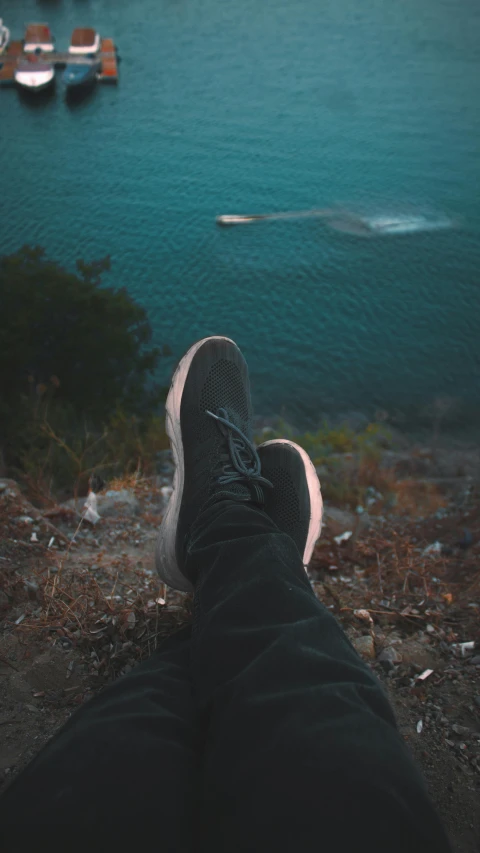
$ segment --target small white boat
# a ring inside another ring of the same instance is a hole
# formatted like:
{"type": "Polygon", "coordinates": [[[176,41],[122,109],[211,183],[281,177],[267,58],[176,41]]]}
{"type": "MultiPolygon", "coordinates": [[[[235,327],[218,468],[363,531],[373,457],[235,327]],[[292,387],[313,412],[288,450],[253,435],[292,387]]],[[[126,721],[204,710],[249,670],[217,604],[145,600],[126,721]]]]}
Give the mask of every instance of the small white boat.
{"type": "Polygon", "coordinates": [[[265,215],[222,215],[216,217],[216,223],[221,226],[231,226],[239,224],[243,224],[253,222],[267,218],[265,215]]]}
{"type": "Polygon", "coordinates": [[[100,48],[100,36],[93,28],[77,28],[73,31],[69,48],[69,53],[75,55],[83,55],[94,54],[98,52],[100,48]]]}
{"type": "Polygon", "coordinates": [[[45,24],[29,24],[26,29],[24,41],[24,52],[54,52],[54,41],[49,27],[45,24]]]}
{"type": "Polygon", "coordinates": [[[0,55],[2,55],[6,49],[9,43],[10,39],[10,31],[3,23],[3,19],[0,18],[0,55]]]}
{"type": "Polygon", "coordinates": [[[37,60],[32,58],[31,60],[20,61],[17,66],[14,74],[16,83],[23,88],[33,91],[42,91],[54,83],[55,72],[53,64],[41,60],[37,60]]]}

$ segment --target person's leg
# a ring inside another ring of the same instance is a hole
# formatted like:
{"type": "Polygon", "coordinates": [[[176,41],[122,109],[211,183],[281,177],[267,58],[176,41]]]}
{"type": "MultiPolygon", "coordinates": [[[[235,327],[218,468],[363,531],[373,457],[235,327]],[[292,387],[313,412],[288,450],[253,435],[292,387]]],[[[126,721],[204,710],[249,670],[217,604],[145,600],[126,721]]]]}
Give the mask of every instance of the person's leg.
{"type": "Polygon", "coordinates": [[[212,848],[233,853],[333,850],[342,853],[364,848],[375,853],[443,853],[449,846],[419,774],[397,730],[392,710],[378,682],[357,654],[334,618],[313,594],[298,551],[290,537],[280,531],[266,514],[249,505],[226,501],[209,508],[195,523],[187,564],[189,576],[197,576],[192,657],[195,692],[199,710],[209,721],[204,780],[205,814],[211,828],[212,848]]]}
{"type": "Polygon", "coordinates": [[[392,710],[377,680],[360,659],[333,617],[314,596],[304,569],[321,529],[321,498],[317,475],[304,452],[285,442],[256,449],[252,441],[252,412],[247,365],[237,346],[227,338],[217,337],[201,340],[188,351],[177,368],[166,403],[166,428],[172,444],[175,472],[172,497],[162,522],[157,551],[157,567],[164,580],[181,589],[195,588],[195,619],[192,640],[192,677],[200,719],[208,729],[204,776],[205,814],[209,820],[212,848],[233,853],[333,850],[348,853],[360,846],[376,853],[444,853],[449,846],[416,768],[397,730],[392,710]]]}
{"type": "Polygon", "coordinates": [[[76,849],[75,842],[89,833],[89,849],[96,849],[108,840],[110,850],[134,832],[137,841],[153,843],[156,838],[161,840],[164,850],[185,853],[193,849],[197,830],[200,754],[190,676],[190,627],[168,639],[157,652],[127,675],[110,685],[76,712],[62,729],[10,786],[0,799],[0,836],[3,850],[20,850],[25,837],[43,839],[48,836],[50,848],[56,850],[60,841],[63,850],[76,849]]]}

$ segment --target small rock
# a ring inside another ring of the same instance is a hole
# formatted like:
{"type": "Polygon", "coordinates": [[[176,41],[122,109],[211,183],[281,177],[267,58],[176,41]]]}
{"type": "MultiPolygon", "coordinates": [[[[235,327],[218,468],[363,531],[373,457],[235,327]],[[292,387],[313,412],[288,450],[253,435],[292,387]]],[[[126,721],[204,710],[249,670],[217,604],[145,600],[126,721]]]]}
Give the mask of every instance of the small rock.
{"type": "Polygon", "coordinates": [[[467,727],[456,724],[453,724],[451,728],[454,733],[460,736],[462,735],[464,736],[470,733],[470,729],[467,727]]]}
{"type": "Polygon", "coordinates": [[[475,655],[475,656],[471,658],[469,662],[472,664],[477,665],[479,665],[480,663],[480,655],[475,655]]]}
{"type": "Polygon", "coordinates": [[[382,663],[389,663],[393,664],[398,663],[403,659],[399,651],[394,646],[390,646],[383,649],[379,655],[378,660],[382,663]]]}
{"type": "Polygon", "coordinates": [[[356,519],[354,514],[348,511],[339,509],[335,507],[327,506],[329,507],[324,507],[323,525],[327,527],[328,532],[336,536],[340,535],[345,532],[355,530],[356,519]]]}
{"type": "Polygon", "coordinates": [[[104,517],[119,515],[126,515],[130,516],[137,515],[140,510],[140,506],[139,502],[131,490],[124,489],[117,491],[110,490],[104,495],[97,495],[97,504],[100,515],[104,517]]]}
{"type": "Polygon", "coordinates": [[[375,659],[375,650],[373,638],[369,635],[365,636],[359,637],[353,640],[353,644],[359,655],[367,659],[375,659]]]}
{"type": "Polygon", "coordinates": [[[346,541],[347,541],[351,538],[353,531],[345,531],[345,532],[339,535],[334,537],[334,541],[339,545],[346,541]]]}
{"type": "Polygon", "coordinates": [[[480,695],[476,695],[474,698],[474,701],[476,705],[480,707],[480,695]]]}
{"type": "Polygon", "coordinates": [[[442,552],[442,545],[439,541],[435,541],[435,542],[425,548],[422,553],[422,556],[434,556],[442,552]]]}

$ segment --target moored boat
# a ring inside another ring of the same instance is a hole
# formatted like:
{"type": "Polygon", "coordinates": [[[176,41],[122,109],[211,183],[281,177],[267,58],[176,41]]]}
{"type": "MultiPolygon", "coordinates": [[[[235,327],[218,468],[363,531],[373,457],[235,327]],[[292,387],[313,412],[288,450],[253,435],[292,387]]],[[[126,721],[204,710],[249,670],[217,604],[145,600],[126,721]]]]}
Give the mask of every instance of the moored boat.
{"type": "Polygon", "coordinates": [[[24,52],[54,52],[54,41],[49,27],[45,24],[29,24],[26,29],[24,41],[24,52]]]}
{"type": "Polygon", "coordinates": [[[73,31],[69,48],[69,53],[73,55],[85,55],[98,53],[100,46],[100,35],[92,28],[77,28],[73,31]]]}
{"type": "Polygon", "coordinates": [[[23,88],[33,91],[38,91],[43,90],[53,84],[55,74],[53,64],[33,57],[32,58],[20,61],[16,67],[14,76],[17,84],[23,88]]]}
{"type": "Polygon", "coordinates": [[[92,59],[89,63],[85,61],[82,63],[76,62],[68,63],[63,75],[63,79],[65,84],[69,90],[77,90],[92,85],[96,81],[101,65],[100,61],[96,61],[92,59]]]}
{"type": "Polygon", "coordinates": [[[3,19],[0,18],[0,55],[2,55],[6,49],[10,41],[10,31],[3,23],[3,19]]]}

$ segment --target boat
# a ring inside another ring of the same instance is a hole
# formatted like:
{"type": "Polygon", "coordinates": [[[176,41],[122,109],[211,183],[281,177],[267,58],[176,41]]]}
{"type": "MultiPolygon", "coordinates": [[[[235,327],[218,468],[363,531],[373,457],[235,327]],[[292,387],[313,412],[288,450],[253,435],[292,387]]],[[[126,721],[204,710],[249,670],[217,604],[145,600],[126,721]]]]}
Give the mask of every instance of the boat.
{"type": "Polygon", "coordinates": [[[68,52],[73,55],[86,55],[99,53],[100,47],[100,35],[92,28],[77,28],[73,31],[68,52]]]}
{"type": "Polygon", "coordinates": [[[247,223],[254,222],[260,220],[266,219],[268,217],[265,215],[222,215],[216,217],[216,223],[221,226],[230,226],[247,223]]]}
{"type": "Polygon", "coordinates": [[[53,64],[38,58],[36,56],[20,61],[15,68],[14,77],[17,84],[23,88],[33,91],[42,91],[54,83],[55,73],[53,64]]]}
{"type": "Polygon", "coordinates": [[[45,24],[29,24],[26,29],[23,48],[25,53],[44,52],[54,52],[54,41],[49,27],[45,24]]]}
{"type": "Polygon", "coordinates": [[[2,55],[6,49],[9,43],[10,39],[10,31],[3,23],[3,19],[0,18],[0,55],[2,55]]]}
{"type": "Polygon", "coordinates": [[[94,84],[97,80],[97,76],[101,68],[101,61],[92,59],[88,62],[84,60],[83,63],[77,62],[68,63],[63,75],[63,80],[69,91],[78,90],[94,84]]]}

